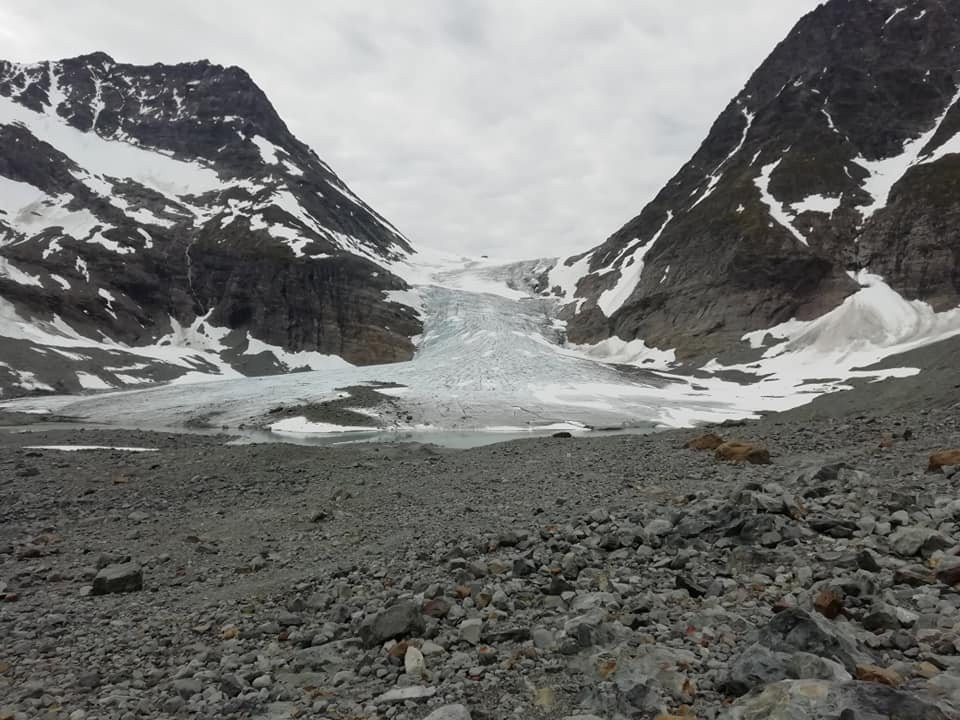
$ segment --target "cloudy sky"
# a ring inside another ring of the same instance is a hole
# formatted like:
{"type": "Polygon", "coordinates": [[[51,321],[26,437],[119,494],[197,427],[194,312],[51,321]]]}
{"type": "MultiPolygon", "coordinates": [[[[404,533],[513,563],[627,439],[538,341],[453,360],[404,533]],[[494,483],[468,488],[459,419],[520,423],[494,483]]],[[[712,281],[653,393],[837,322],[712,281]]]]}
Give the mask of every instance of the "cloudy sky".
{"type": "Polygon", "coordinates": [[[263,88],[294,132],[316,150],[352,188],[420,245],[513,258],[569,254],[595,245],[637,213],[700,144],[713,120],[773,47],[818,0],[493,0],[274,0],[266,5],[260,0],[125,0],[11,0],[0,7],[0,40],[6,60],[33,61],[104,50],[120,61],[146,63],[204,59],[243,66],[263,88]]]}

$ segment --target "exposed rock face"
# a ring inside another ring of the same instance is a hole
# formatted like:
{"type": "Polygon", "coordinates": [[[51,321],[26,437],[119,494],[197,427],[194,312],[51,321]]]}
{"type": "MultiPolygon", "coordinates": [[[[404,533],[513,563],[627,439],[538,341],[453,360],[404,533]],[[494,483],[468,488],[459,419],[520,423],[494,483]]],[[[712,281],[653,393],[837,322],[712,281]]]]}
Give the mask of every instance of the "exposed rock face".
{"type": "Polygon", "coordinates": [[[738,341],[745,332],[769,327],[792,318],[811,319],[833,308],[859,287],[848,272],[864,270],[877,274],[908,299],[922,299],[940,310],[960,304],[960,159],[958,155],[960,64],[960,5],[932,0],[831,0],[804,17],[723,111],[698,151],[642,212],[595,249],[557,265],[544,284],[578,304],[569,306],[571,341],[594,342],[613,335],[677,349],[684,356],[713,353],[738,341]]]}
{"type": "Polygon", "coordinates": [[[123,65],[100,53],[66,60],[26,66],[0,61],[0,333],[6,338],[0,357],[0,387],[10,392],[51,388],[76,390],[86,386],[74,371],[86,372],[106,387],[175,377],[190,371],[255,374],[317,366],[317,355],[333,355],[356,364],[407,360],[414,350],[409,338],[422,330],[415,310],[390,300],[387,293],[408,287],[391,269],[413,252],[405,237],[352,193],[314,152],[292,135],[262,92],[243,70],[200,62],[171,66],[123,65]],[[73,348],[51,364],[49,346],[73,348]],[[184,352],[159,352],[155,347],[184,348],[184,352]],[[298,359],[287,353],[314,353],[298,359]]]}

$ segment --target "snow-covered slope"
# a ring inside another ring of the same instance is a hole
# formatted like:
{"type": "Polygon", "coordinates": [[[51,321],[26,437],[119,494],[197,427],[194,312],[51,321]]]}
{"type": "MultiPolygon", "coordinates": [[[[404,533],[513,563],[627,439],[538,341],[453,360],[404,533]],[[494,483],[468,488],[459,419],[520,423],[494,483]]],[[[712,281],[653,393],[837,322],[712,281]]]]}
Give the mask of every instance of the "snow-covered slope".
{"type": "Polygon", "coordinates": [[[707,358],[738,345],[742,335],[796,319],[812,320],[838,307],[860,288],[853,276],[867,270],[909,300],[923,300],[939,311],[960,305],[960,4],[929,0],[829,0],[801,20],[718,117],[703,145],[640,214],[592,251],[559,261],[545,277],[541,289],[565,300],[572,339],[590,344],[612,337],[643,341],[686,358],[707,358]]]}
{"type": "Polygon", "coordinates": [[[120,387],[158,380],[212,378],[409,359],[421,324],[413,309],[387,297],[409,286],[389,269],[411,255],[411,245],[393,226],[353,194],[316,154],[291,134],[258,87],[242,70],[202,62],[171,66],[132,66],[98,54],[30,65],[0,62],[0,338],[0,392],[120,387]]]}

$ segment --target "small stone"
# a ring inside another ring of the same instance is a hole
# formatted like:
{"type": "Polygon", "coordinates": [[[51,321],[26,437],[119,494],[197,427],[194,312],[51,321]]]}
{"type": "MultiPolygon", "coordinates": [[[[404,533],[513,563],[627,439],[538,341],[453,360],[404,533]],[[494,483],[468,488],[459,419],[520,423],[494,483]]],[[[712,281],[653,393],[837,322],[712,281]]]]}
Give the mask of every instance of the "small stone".
{"type": "Polygon", "coordinates": [[[822,615],[830,619],[835,619],[842,612],[844,599],[842,591],[832,588],[823,588],[816,596],[813,602],[814,608],[822,615]]]}
{"type": "Polygon", "coordinates": [[[445,618],[449,613],[451,605],[450,601],[442,597],[436,597],[423,604],[422,613],[427,616],[439,619],[445,618]]]}
{"type": "Polygon", "coordinates": [[[476,645],[480,642],[483,624],[482,620],[478,618],[472,618],[462,622],[459,629],[461,639],[466,642],[472,645],[476,645]]]}
{"type": "Polygon", "coordinates": [[[863,549],[857,553],[856,559],[857,561],[858,567],[869,572],[880,572],[881,567],[872,553],[868,549],[863,549]]]}
{"type": "Polygon", "coordinates": [[[272,679],[269,675],[265,674],[257,677],[252,681],[251,686],[256,689],[268,688],[272,686],[272,679]]]}
{"type": "Polygon", "coordinates": [[[426,671],[426,665],[424,656],[420,650],[413,646],[408,646],[404,658],[404,665],[406,674],[416,678],[420,678],[424,676],[426,671]]]}
{"type": "Polygon", "coordinates": [[[424,720],[472,720],[471,714],[467,708],[461,704],[452,704],[440,707],[429,714],[424,720]]]}
{"type": "Polygon", "coordinates": [[[180,697],[186,700],[201,693],[203,689],[200,681],[195,679],[184,678],[175,680],[173,683],[174,690],[180,697]]]}
{"type": "Polygon", "coordinates": [[[435,687],[415,686],[395,688],[382,694],[374,699],[374,704],[385,704],[400,703],[408,701],[424,700],[434,696],[437,691],[435,687]]]}

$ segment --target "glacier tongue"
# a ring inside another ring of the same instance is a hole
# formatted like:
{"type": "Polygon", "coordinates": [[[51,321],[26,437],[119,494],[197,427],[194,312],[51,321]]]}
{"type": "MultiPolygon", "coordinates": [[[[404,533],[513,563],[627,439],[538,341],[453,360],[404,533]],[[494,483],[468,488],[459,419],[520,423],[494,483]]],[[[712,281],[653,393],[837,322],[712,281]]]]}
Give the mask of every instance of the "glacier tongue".
{"type": "MultiPolygon", "coordinates": [[[[602,426],[677,426],[749,416],[759,411],[782,410],[809,402],[814,396],[848,387],[849,378],[904,376],[918,371],[908,368],[867,371],[860,369],[893,354],[960,333],[960,309],[939,314],[923,303],[906,301],[877,277],[863,273],[857,277],[863,288],[835,310],[812,322],[792,322],[743,338],[760,351],[768,335],[781,343],[766,349],[758,361],[733,367],[710,362],[693,378],[674,367],[672,353],[649,349],[641,343],[606,342],[594,347],[564,346],[555,300],[525,295],[515,286],[534,263],[496,267],[490,262],[435,262],[431,280],[414,289],[425,321],[416,357],[407,363],[362,367],[341,367],[277,376],[232,379],[192,386],[187,396],[182,385],[86,396],[31,398],[7,402],[7,408],[34,412],[53,411],[129,427],[177,427],[208,418],[218,425],[267,424],[271,408],[321,403],[339,396],[346,387],[375,383],[395,383],[401,386],[383,390],[403,411],[406,421],[380,419],[383,429],[486,430],[559,427],[558,422],[602,426]],[[754,378],[750,384],[729,381],[731,369],[754,378]]],[[[276,428],[281,431],[326,432],[336,429],[326,424],[292,420],[276,428]]]]}

